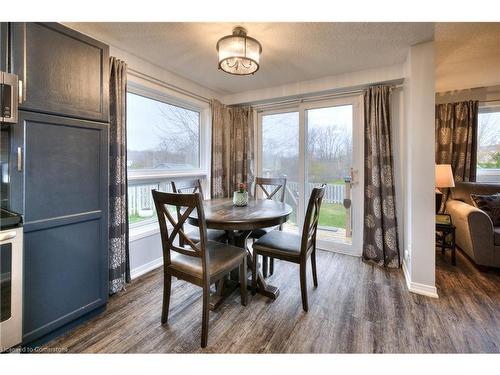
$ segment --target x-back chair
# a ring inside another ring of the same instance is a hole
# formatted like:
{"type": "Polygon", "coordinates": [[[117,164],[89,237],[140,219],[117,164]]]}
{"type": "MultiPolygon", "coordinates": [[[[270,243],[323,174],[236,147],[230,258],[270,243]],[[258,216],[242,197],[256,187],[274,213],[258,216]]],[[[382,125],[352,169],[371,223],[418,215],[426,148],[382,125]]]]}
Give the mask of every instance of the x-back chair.
{"type": "Polygon", "coordinates": [[[163,252],[164,270],[164,285],[161,324],[167,323],[168,318],[171,290],[171,278],[176,277],[203,288],[203,299],[201,345],[203,347],[207,346],[208,333],[210,285],[220,280],[234,269],[239,267],[241,304],[246,306],[247,300],[247,278],[246,251],[241,248],[214,241],[208,240],[203,207],[203,200],[200,193],[186,194],[166,193],[153,190],[152,193],[156,208],[160,228],[163,252]],[[187,219],[193,210],[197,210],[199,226],[198,228],[199,242],[194,241],[182,228],[187,219]],[[175,207],[179,215],[172,214],[168,209],[168,205],[175,207]],[[183,245],[178,244],[181,237],[183,245]]]}
{"type": "MultiPolygon", "coordinates": [[[[254,198],[257,198],[257,187],[261,190],[265,199],[276,199],[281,202],[285,202],[286,186],[287,181],[286,178],[272,178],[256,177],[254,188],[254,198]]],[[[263,256],[262,263],[262,272],[264,277],[268,277],[268,268],[270,276],[274,273],[274,258],[265,256],[263,256]]],[[[255,240],[276,229],[282,230],[282,226],[274,227],[255,229],[249,236],[255,243],[255,240]]]]}
{"type": "MultiPolygon", "coordinates": [[[[195,193],[199,192],[204,200],[204,196],[202,188],[202,184],[200,179],[196,179],[194,180],[183,181],[180,183],[176,183],[173,181],[171,181],[172,191],[175,193],[195,193]]],[[[227,242],[227,236],[225,231],[221,230],[211,229],[207,229],[207,235],[209,240],[221,242],[227,242]]],[[[190,233],[191,238],[196,242],[199,242],[198,230],[195,230],[190,233]]]]}
{"type": "Polygon", "coordinates": [[[316,266],[316,238],[319,215],[321,204],[324,194],[326,184],[318,188],[314,188],[310,196],[303,227],[301,235],[279,231],[272,231],[266,234],[254,243],[253,248],[252,283],[252,288],[255,293],[257,285],[256,272],[257,256],[259,255],[271,257],[299,264],[300,266],[300,281],[303,310],[308,312],[308,300],[307,295],[306,272],[307,261],[310,256],[311,261],[314,287],[318,286],[316,266]]]}

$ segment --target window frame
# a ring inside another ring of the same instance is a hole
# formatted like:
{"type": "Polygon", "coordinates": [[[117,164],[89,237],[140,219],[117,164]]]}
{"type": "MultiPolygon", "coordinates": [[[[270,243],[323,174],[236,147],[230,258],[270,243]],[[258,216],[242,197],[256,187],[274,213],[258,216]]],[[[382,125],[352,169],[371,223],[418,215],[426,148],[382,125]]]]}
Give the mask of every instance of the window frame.
{"type": "MultiPolygon", "coordinates": [[[[198,112],[200,122],[199,145],[199,168],[195,168],[191,170],[167,171],[154,171],[148,170],[133,172],[127,169],[127,189],[132,186],[152,184],[158,184],[160,190],[168,190],[171,181],[200,178],[202,181],[205,194],[210,195],[210,166],[211,136],[210,127],[211,123],[210,108],[210,103],[192,98],[186,95],[180,94],[172,90],[154,83],[145,80],[139,77],[131,76],[128,81],[127,94],[130,93],[163,103],[198,112]]],[[[156,216],[135,223],[129,224],[129,240],[134,241],[138,239],[153,235],[159,232],[159,228],[156,216]]]]}
{"type": "MultiPolygon", "coordinates": [[[[492,183],[496,183],[500,182],[500,168],[479,168],[477,159],[476,161],[476,182],[492,183]],[[483,179],[487,176],[491,176],[498,181],[492,181],[489,178],[483,179]]],[[[478,124],[477,131],[479,134],[479,114],[484,113],[492,112],[496,112],[500,113],[500,99],[499,101],[495,101],[479,102],[478,115],[478,124]]],[[[476,155],[479,151],[479,139],[477,139],[476,150],[476,155]]]]}

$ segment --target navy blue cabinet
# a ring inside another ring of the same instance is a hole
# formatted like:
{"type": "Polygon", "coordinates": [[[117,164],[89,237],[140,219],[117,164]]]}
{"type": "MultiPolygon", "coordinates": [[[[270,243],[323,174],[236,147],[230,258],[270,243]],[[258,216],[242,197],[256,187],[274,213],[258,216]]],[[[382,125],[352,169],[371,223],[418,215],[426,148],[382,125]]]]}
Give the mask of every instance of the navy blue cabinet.
{"type": "Polygon", "coordinates": [[[108,214],[108,124],[57,116],[21,111],[13,147],[25,146],[23,169],[13,174],[24,189],[17,194],[24,196],[22,211],[24,215],[24,240],[25,244],[24,265],[24,302],[23,339],[25,343],[31,342],[80,317],[106,303],[108,279],[107,272],[108,214]]]}
{"type": "Polygon", "coordinates": [[[109,69],[109,47],[98,41],[75,31],[56,23],[10,23],[10,30],[11,52],[10,61],[12,73],[17,74],[23,82],[24,94],[24,100],[20,105],[21,109],[100,121],[108,121],[109,106],[108,102],[109,94],[109,82],[107,78],[109,69]]]}
{"type": "Polygon", "coordinates": [[[23,344],[43,341],[104,307],[108,297],[108,193],[109,47],[102,43],[61,25],[52,23],[0,23],[0,57],[3,61],[5,47],[9,47],[5,59],[10,71],[18,75],[23,82],[24,100],[20,105],[19,122],[11,127],[10,206],[12,210],[24,214],[24,281],[23,344]]]}

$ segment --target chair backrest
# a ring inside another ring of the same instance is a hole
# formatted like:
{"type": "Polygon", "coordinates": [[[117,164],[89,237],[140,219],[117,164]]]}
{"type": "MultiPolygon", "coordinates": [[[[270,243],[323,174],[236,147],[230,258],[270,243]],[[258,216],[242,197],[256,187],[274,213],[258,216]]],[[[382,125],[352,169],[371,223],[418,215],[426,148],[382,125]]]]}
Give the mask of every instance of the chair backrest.
{"type": "Polygon", "coordinates": [[[321,187],[313,188],[309,200],[305,217],[302,234],[301,249],[301,256],[305,257],[308,251],[315,245],[316,239],[317,228],[319,220],[320,209],[323,197],[325,192],[326,184],[322,184],[321,187]]]}
{"type": "MultiPolygon", "coordinates": [[[[200,193],[203,201],[204,197],[202,188],[202,184],[200,179],[195,179],[191,180],[186,180],[176,184],[175,181],[171,181],[171,185],[173,193],[186,194],[200,193]]],[[[179,238],[179,243],[182,247],[184,244],[183,238],[179,238]]],[[[180,207],[177,208],[178,218],[181,218],[180,211],[180,207]]],[[[181,229],[184,229],[183,225],[181,229]]]]}
{"type": "Polygon", "coordinates": [[[173,181],[171,181],[172,191],[175,193],[195,193],[199,192],[201,195],[204,200],[204,196],[202,188],[202,184],[200,179],[194,179],[196,180],[185,181],[181,181],[183,182],[177,184],[173,181]]]}
{"type": "Polygon", "coordinates": [[[206,269],[208,258],[205,250],[207,241],[207,233],[204,214],[202,197],[199,192],[190,194],[166,193],[152,190],[153,198],[155,205],[159,223],[163,250],[164,262],[166,268],[171,262],[170,252],[173,251],[192,257],[201,258],[204,274],[206,269]],[[183,226],[189,216],[196,209],[198,219],[200,242],[198,243],[193,242],[183,230],[183,226]],[[175,214],[170,211],[168,206],[174,207],[177,213],[177,219],[174,218],[175,214]],[[169,224],[172,226],[172,230],[167,229],[169,224]],[[174,243],[177,237],[179,244],[174,243]]]}
{"type": "Polygon", "coordinates": [[[284,202],[285,198],[286,188],[286,182],[287,182],[286,178],[273,178],[255,177],[254,195],[253,193],[255,199],[257,196],[257,186],[261,189],[264,194],[264,199],[272,199],[280,191],[279,201],[284,202]],[[266,187],[270,187],[274,190],[268,191],[266,187]]]}

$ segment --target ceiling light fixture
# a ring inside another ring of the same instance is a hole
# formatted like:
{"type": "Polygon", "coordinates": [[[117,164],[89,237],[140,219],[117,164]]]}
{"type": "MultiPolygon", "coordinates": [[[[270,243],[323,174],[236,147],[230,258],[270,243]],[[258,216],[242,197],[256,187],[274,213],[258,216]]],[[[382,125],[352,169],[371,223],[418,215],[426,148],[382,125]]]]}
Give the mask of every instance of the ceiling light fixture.
{"type": "Polygon", "coordinates": [[[260,56],[262,52],[262,46],[257,40],[248,36],[245,28],[237,26],[233,30],[232,35],[226,36],[218,40],[216,47],[218,54],[219,68],[230,74],[237,75],[245,75],[254,74],[259,68],[260,56]]]}

